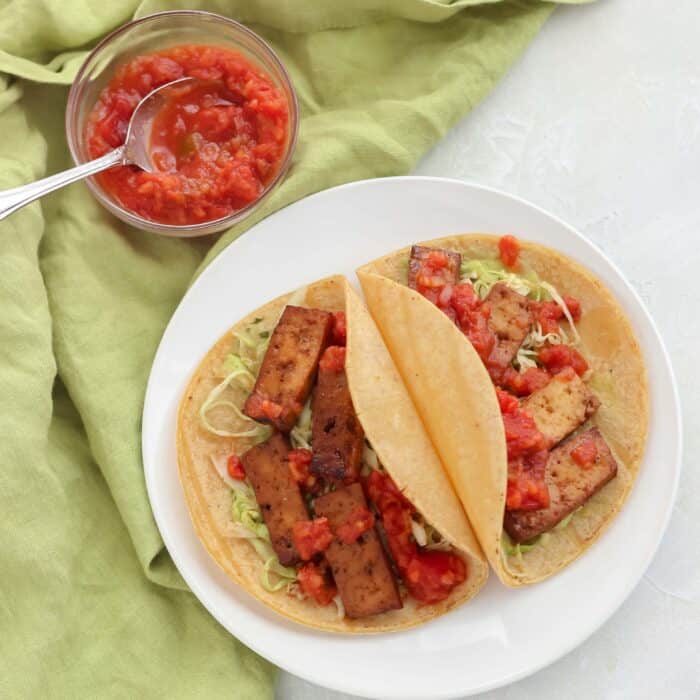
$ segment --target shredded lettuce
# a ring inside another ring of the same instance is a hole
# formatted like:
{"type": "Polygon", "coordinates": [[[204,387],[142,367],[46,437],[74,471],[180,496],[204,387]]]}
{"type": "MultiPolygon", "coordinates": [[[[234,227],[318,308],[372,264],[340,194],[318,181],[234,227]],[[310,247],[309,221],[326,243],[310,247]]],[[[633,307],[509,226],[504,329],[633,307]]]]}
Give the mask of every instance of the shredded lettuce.
{"type": "Polygon", "coordinates": [[[506,532],[503,530],[501,541],[502,551],[508,556],[515,556],[518,560],[522,561],[522,555],[534,548],[537,544],[541,542],[542,534],[526,542],[514,544],[506,532]]]}
{"type": "Polygon", "coordinates": [[[333,603],[337,606],[337,617],[342,620],[345,616],[345,608],[342,599],[338,593],[333,599],[333,603]]]}
{"type": "Polygon", "coordinates": [[[559,531],[565,529],[570,523],[574,516],[583,509],[584,506],[580,506],[580,507],[576,509],[558,523],[552,530],[559,531]]]}
{"type": "Polygon", "coordinates": [[[529,368],[538,366],[536,360],[539,349],[548,343],[552,345],[556,345],[561,344],[565,341],[563,337],[563,328],[559,334],[553,333],[543,334],[540,323],[537,323],[528,334],[519,349],[514,360],[514,364],[517,369],[522,372],[529,368]]]}
{"type": "Polygon", "coordinates": [[[233,537],[248,540],[255,550],[263,563],[260,579],[262,585],[267,591],[276,592],[296,581],[296,570],[292,567],[286,567],[281,565],[272,547],[268,529],[264,522],[260,509],[251,486],[246,482],[239,482],[232,491],[232,515],[234,523],[233,537]]]}
{"type": "Polygon", "coordinates": [[[541,282],[542,289],[545,289],[554,302],[561,308],[564,315],[568,322],[574,337],[574,342],[577,343],[581,340],[571,314],[565,302],[554,286],[546,282],[541,282]]]}
{"type": "Polygon", "coordinates": [[[371,469],[376,470],[380,470],[380,465],[378,457],[375,451],[369,444],[366,440],[363,447],[363,452],[362,461],[371,469]]]}
{"type": "Polygon", "coordinates": [[[538,301],[543,299],[545,292],[539,277],[533,272],[520,275],[506,269],[498,260],[484,259],[462,261],[461,269],[461,279],[470,281],[481,300],[485,298],[496,283],[503,282],[510,288],[524,296],[529,296],[538,301]]]}
{"type": "Polygon", "coordinates": [[[424,526],[420,523],[413,519],[412,518],[411,523],[412,533],[414,538],[419,546],[424,547],[427,545],[428,541],[426,530],[424,526]]]}
{"type": "Polygon", "coordinates": [[[450,551],[452,547],[433,526],[423,520],[422,516],[414,512],[414,516],[411,521],[412,534],[418,546],[423,547],[428,550],[437,550],[450,551]]]}
{"type": "Polygon", "coordinates": [[[312,417],[311,410],[311,400],[308,399],[294,427],[290,433],[290,438],[294,448],[298,448],[311,449],[311,421],[312,417]]]}
{"type": "Polygon", "coordinates": [[[199,410],[200,421],[206,430],[221,437],[255,438],[261,441],[267,439],[270,433],[270,428],[254,421],[244,414],[234,402],[219,398],[240,375],[240,370],[233,370],[223,381],[213,388],[199,410]],[[209,421],[208,413],[213,409],[222,407],[229,409],[239,421],[251,426],[245,430],[228,430],[216,427],[209,421]]]}
{"type": "MultiPolygon", "coordinates": [[[[522,543],[514,543],[505,531],[503,531],[501,541],[502,549],[505,555],[510,556],[515,556],[518,560],[522,561],[522,555],[540,544],[543,544],[549,533],[544,533],[532,539],[522,543]]],[[[552,532],[564,530],[570,523],[575,514],[582,510],[583,506],[581,506],[568,515],[552,528],[552,532]]]]}
{"type": "Polygon", "coordinates": [[[199,413],[201,423],[206,430],[221,437],[250,438],[262,441],[268,438],[271,432],[270,428],[254,421],[244,414],[236,402],[222,397],[230,389],[250,392],[255,384],[255,379],[269,342],[269,337],[255,327],[264,319],[256,318],[252,326],[233,334],[238,344],[237,352],[229,352],[221,366],[221,370],[225,375],[223,380],[212,389],[200,408],[199,413]],[[214,426],[210,418],[210,412],[216,408],[226,409],[229,414],[231,424],[241,424],[248,427],[237,430],[214,426]]]}

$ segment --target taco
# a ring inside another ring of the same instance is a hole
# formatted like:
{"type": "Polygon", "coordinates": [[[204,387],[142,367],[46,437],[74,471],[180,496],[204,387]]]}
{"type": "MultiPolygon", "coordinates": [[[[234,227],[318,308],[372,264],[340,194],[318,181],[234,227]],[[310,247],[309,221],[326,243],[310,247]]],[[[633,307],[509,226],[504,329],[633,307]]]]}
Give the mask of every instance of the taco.
{"type": "Polygon", "coordinates": [[[462,235],[427,242],[398,251],[357,270],[367,303],[469,517],[483,549],[502,582],[515,586],[539,581],[562,569],[590,546],[622,507],[638,471],[646,438],[648,415],[648,393],[645,366],[629,322],[608,289],[583,267],[551,249],[508,236],[462,235]]]}
{"type": "Polygon", "coordinates": [[[473,532],[372,319],[345,279],[336,275],[270,302],[241,320],[215,344],[195,371],[180,405],[177,435],[178,466],[187,506],[199,538],[211,556],[233,581],[278,613],[309,626],[339,632],[381,632],[420,624],[470,599],[484,584],[489,569],[473,532]]]}

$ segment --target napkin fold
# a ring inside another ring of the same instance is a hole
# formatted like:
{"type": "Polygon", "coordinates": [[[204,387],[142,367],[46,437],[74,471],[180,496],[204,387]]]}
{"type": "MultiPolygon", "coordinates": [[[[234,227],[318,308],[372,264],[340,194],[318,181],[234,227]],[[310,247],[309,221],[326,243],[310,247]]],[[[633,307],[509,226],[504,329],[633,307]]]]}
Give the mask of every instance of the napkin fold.
{"type": "Polygon", "coordinates": [[[146,382],[156,347],[171,314],[196,273],[223,248],[257,220],[310,193],[351,180],[408,173],[424,151],[487,93],[531,40],[555,6],[538,0],[339,0],[283,2],[264,0],[163,1],[15,0],[0,7],[0,188],[9,188],[71,166],[62,125],[68,87],[91,45],[124,21],[159,10],[183,8],[212,10],[246,23],[271,43],[292,74],[303,113],[295,163],[287,179],[253,218],[217,237],[190,240],[166,239],[130,228],[103,210],[80,182],[24,209],[0,224],[0,507],[4,521],[0,535],[0,698],[210,697],[270,698],[274,669],[226,633],[188,591],[163,546],[146,495],[140,448],[140,422],[146,382]]]}

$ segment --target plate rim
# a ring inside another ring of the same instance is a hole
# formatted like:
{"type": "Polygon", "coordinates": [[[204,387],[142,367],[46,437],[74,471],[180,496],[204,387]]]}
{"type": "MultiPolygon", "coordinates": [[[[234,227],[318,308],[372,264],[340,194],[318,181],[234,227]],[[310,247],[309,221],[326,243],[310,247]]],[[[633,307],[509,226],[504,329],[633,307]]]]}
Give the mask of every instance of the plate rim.
{"type": "Polygon", "coordinates": [[[343,693],[357,694],[362,691],[350,684],[337,683],[329,684],[326,678],[316,674],[312,667],[303,671],[287,666],[284,658],[261,650],[255,639],[246,635],[242,637],[204,602],[199,582],[184,574],[176,547],[172,547],[153,494],[156,490],[154,469],[147,467],[151,419],[148,408],[154,393],[154,369],[161,358],[174,320],[187,300],[202,283],[202,279],[210,271],[223,264],[223,253],[229,251],[254,232],[258,226],[273,217],[283,216],[286,209],[306,204],[309,201],[335,195],[339,191],[405,181],[455,185],[501,197],[533,210],[566,230],[586,246],[590,247],[611,267],[618,279],[637,306],[661,350],[659,361],[670,380],[668,387],[674,410],[673,422],[677,430],[672,443],[675,449],[673,464],[673,485],[658,531],[638,574],[630,578],[623,590],[600,618],[573,636],[571,641],[545,660],[528,668],[480,685],[436,693],[429,697],[441,700],[464,697],[507,686],[532,675],[560,660],[582,644],[605,624],[619,609],[639,584],[655,556],[666,532],[676,503],[683,463],[683,415],[677,381],[666,345],[653,317],[639,294],[615,262],[594,242],[558,216],[524,198],[500,189],[463,179],[433,176],[404,175],[353,181],[315,192],[283,207],[258,222],[222,249],[208,265],[200,271],[175,308],[164,330],[153,358],[143,401],[141,429],[141,455],[149,503],[161,538],[175,566],[190,590],[211,616],[236,639],[260,656],[286,672],[322,687],[343,693]]]}

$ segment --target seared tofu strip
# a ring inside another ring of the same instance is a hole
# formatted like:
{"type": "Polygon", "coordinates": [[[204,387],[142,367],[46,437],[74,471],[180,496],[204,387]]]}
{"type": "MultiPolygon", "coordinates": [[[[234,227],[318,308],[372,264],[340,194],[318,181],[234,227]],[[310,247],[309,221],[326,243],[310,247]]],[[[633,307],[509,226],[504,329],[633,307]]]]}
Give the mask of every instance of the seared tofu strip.
{"type": "Polygon", "coordinates": [[[432,279],[434,283],[429,285],[422,281],[420,287],[430,286],[435,287],[441,287],[447,284],[456,285],[459,280],[461,261],[461,254],[456,252],[437,248],[433,248],[414,245],[411,249],[408,274],[408,283],[411,288],[415,289],[419,286],[418,279],[421,273],[432,279]],[[444,255],[447,265],[436,270],[433,265],[428,266],[424,265],[431,254],[444,255]]]}
{"type": "Polygon", "coordinates": [[[247,476],[251,483],[262,514],[270,534],[272,546],[283,566],[290,566],[299,562],[299,556],[292,542],[292,528],[295,522],[309,519],[309,514],[297,483],[293,479],[287,458],[290,448],[286,438],[281,433],[276,433],[265,442],[255,446],[242,455],[241,459],[247,476]]]}
{"type": "Polygon", "coordinates": [[[313,473],[332,482],[349,484],[358,479],[363,449],[364,431],[356,415],[349,389],[345,371],[324,370],[322,366],[318,373],[318,378],[312,401],[312,440],[313,452],[311,469],[313,473]]]}
{"type": "MultiPolygon", "coordinates": [[[[374,528],[367,531],[351,544],[347,544],[336,538],[324,553],[330,566],[348,618],[360,618],[402,608],[402,604],[398,588],[385,552],[374,528]]],[[[315,500],[315,516],[328,518],[332,531],[341,526],[358,506],[368,507],[360,484],[356,483],[328,493],[315,500]]]]}
{"type": "Polygon", "coordinates": [[[512,362],[529,331],[532,324],[532,316],[527,298],[508,287],[505,283],[499,282],[492,287],[484,302],[490,306],[490,313],[488,325],[496,338],[496,343],[489,359],[496,365],[506,367],[512,362]]]}
{"type": "Polygon", "coordinates": [[[530,511],[505,511],[504,528],[514,542],[526,541],[550,530],[571,513],[582,505],[617,475],[617,463],[605,440],[596,427],[584,432],[571,437],[559,445],[550,453],[546,467],[545,479],[550,495],[550,504],[548,508],[530,511]],[[585,442],[593,443],[595,458],[589,465],[581,466],[571,454],[585,442]]]}
{"type": "Polygon", "coordinates": [[[256,421],[270,423],[282,432],[289,432],[296,423],[311,389],[321,354],[328,344],[332,323],[332,313],[321,310],[287,305],[273,333],[252,393],[246,401],[243,412],[256,421]]]}
{"type": "Polygon", "coordinates": [[[542,388],[532,393],[521,405],[522,409],[532,416],[538,429],[545,435],[551,445],[555,445],[583,423],[598,409],[600,402],[583,381],[572,371],[558,374],[542,388]]]}

